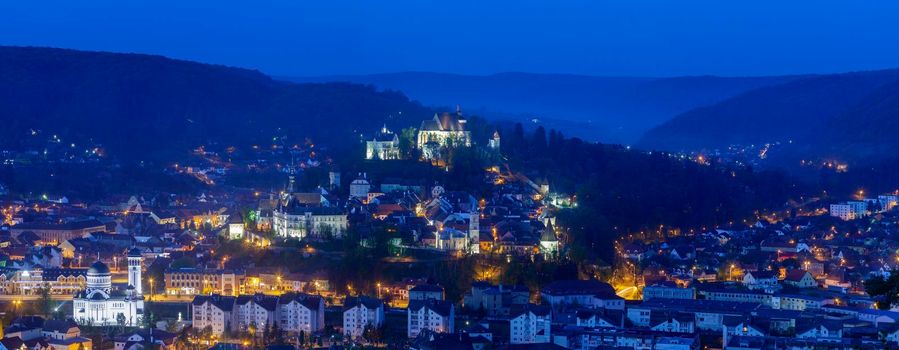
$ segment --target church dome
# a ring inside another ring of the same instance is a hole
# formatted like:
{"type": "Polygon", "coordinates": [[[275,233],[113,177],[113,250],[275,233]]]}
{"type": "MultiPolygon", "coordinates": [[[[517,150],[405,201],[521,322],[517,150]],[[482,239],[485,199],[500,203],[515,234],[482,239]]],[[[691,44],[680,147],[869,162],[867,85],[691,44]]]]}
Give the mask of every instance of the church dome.
{"type": "Polygon", "coordinates": [[[88,270],[88,275],[92,275],[109,274],[110,272],[109,268],[103,263],[101,261],[97,261],[92,264],[88,270]]]}

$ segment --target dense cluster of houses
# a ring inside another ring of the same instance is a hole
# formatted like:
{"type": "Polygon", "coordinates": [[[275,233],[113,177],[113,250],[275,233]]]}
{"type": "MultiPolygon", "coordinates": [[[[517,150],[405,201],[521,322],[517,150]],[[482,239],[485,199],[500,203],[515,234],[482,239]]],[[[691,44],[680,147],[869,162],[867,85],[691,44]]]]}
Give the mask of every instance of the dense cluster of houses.
{"type": "Polygon", "coordinates": [[[839,215],[799,216],[772,223],[760,221],[750,226],[733,225],[695,234],[645,235],[626,237],[616,244],[617,257],[624,272],[635,277],[623,284],[642,288],[642,303],[628,303],[626,317],[636,326],[657,327],[652,318],[657,313],[671,314],[668,326],[697,334],[719,331],[724,349],[742,349],[883,348],[884,342],[896,344],[898,311],[877,309],[876,300],[865,293],[864,284],[869,278],[889,276],[899,266],[898,245],[894,238],[899,220],[887,198],[886,210],[870,210],[871,204],[866,202],[866,220],[845,220],[839,215]]]}
{"type": "MultiPolygon", "coordinates": [[[[239,227],[240,231],[272,231],[277,237],[322,240],[342,237],[352,225],[362,235],[363,245],[371,222],[386,225],[396,232],[400,239],[391,244],[397,249],[420,249],[441,251],[449,253],[510,255],[551,259],[557,258],[561,249],[552,209],[541,200],[547,189],[517,176],[502,174],[496,169],[485,174],[484,181],[494,184],[492,195],[486,198],[477,198],[469,192],[448,190],[438,184],[428,184],[414,179],[386,178],[376,181],[359,172],[349,185],[349,197],[341,198],[333,194],[339,192],[340,181],[331,184],[328,188],[319,187],[311,190],[301,190],[295,183],[294,176],[290,175],[286,189],[277,196],[260,200],[255,213],[255,227],[239,227]]],[[[243,235],[232,235],[231,239],[242,239],[243,235]]]]}
{"type": "MultiPolygon", "coordinates": [[[[12,320],[8,326],[0,331],[0,346],[4,349],[51,350],[91,350],[95,345],[92,339],[83,335],[79,325],[70,319],[61,320],[57,319],[45,319],[39,316],[18,316],[12,320]]],[[[175,348],[176,334],[153,328],[146,328],[123,332],[111,340],[115,350],[135,350],[148,348],[169,349],[175,348]]]]}
{"type": "MultiPolygon", "coordinates": [[[[461,311],[466,322],[464,327],[453,328],[445,317],[453,312],[452,303],[442,306],[433,299],[410,303],[406,325],[412,349],[481,349],[488,347],[533,349],[678,349],[689,350],[710,348],[731,349],[879,349],[899,346],[899,312],[874,309],[864,303],[862,298],[830,303],[797,295],[781,295],[780,304],[768,304],[751,298],[727,297],[711,297],[705,290],[669,283],[659,283],[645,287],[643,300],[627,301],[617,295],[611,285],[594,280],[560,280],[543,286],[539,292],[540,305],[532,303],[526,288],[476,283],[465,297],[461,311]]],[[[368,298],[369,310],[354,299],[349,309],[359,308],[369,315],[380,315],[365,320],[373,325],[381,325],[381,305],[368,298]]],[[[805,277],[797,277],[792,282],[804,284],[805,277]]],[[[358,323],[347,323],[345,314],[345,330],[358,323]]]]}
{"type": "Polygon", "coordinates": [[[20,208],[9,212],[9,219],[13,224],[7,224],[0,228],[0,293],[16,295],[34,295],[46,290],[51,294],[71,295],[85,288],[90,265],[99,260],[115,273],[125,272],[128,264],[126,253],[134,247],[141,254],[151,258],[180,256],[208,243],[205,238],[197,233],[196,228],[204,226],[221,228],[231,214],[228,203],[221,203],[206,194],[192,198],[164,198],[178,204],[148,209],[158,198],[147,199],[135,197],[124,198],[119,202],[103,202],[87,205],[80,203],[61,204],[44,202],[26,203],[19,200],[2,203],[9,208],[20,208]]]}
{"type": "MultiPolygon", "coordinates": [[[[485,170],[482,181],[491,189],[487,195],[410,178],[372,177],[360,172],[343,182],[340,170],[330,168],[327,185],[304,189],[297,180],[307,163],[280,167],[288,181],[282,190],[260,191],[233,188],[198,195],[114,196],[88,205],[54,195],[38,200],[0,199],[0,295],[71,297],[72,318],[65,321],[20,316],[4,329],[2,345],[8,349],[91,349],[90,340],[80,335],[79,325],[140,325],[146,299],[190,303],[189,325],[223,338],[275,326],[291,335],[318,335],[333,328],[349,342],[366,342],[379,337],[385,327],[403,327],[407,346],[413,349],[657,349],[662,350],[735,349],[876,349],[899,345],[899,310],[881,310],[863,288],[866,279],[889,276],[899,269],[897,194],[829,205],[829,215],[803,216],[690,232],[635,233],[615,241],[616,267],[609,284],[595,279],[559,280],[534,288],[476,281],[460,300],[448,300],[443,288],[424,278],[377,282],[377,295],[360,295],[332,285],[332,270],[298,271],[290,266],[255,266],[255,262],[234,265],[213,251],[229,244],[276,253],[315,254],[312,245],[353,236],[363,248],[376,246],[375,230],[390,232],[389,251],[398,258],[412,250],[446,258],[477,254],[529,261],[556,260],[562,256],[565,230],[555,225],[556,208],[574,205],[570,197],[549,192],[548,185],[497,167],[485,170]],[[144,277],[152,264],[160,272],[156,280],[144,277]],[[326,322],[326,313],[339,313],[339,320],[326,322]]],[[[413,144],[423,159],[439,164],[447,148],[472,146],[471,134],[458,110],[423,121],[413,144]]],[[[366,159],[378,160],[402,159],[399,136],[385,127],[366,144],[366,159]]],[[[116,350],[144,346],[171,347],[175,335],[148,327],[116,339],[116,350]]],[[[217,182],[227,172],[178,167],[179,171],[217,182]]],[[[499,148],[499,135],[495,133],[487,148],[499,148]]],[[[201,150],[202,157],[218,157],[201,150]]]]}

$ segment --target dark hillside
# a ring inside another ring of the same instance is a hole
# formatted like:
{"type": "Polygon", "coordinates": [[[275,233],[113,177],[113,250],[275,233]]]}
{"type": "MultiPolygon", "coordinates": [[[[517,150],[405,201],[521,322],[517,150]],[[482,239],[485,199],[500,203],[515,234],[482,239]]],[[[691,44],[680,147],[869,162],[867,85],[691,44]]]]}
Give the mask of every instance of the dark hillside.
{"type": "Polygon", "coordinates": [[[31,142],[33,137],[46,138],[57,134],[66,142],[96,143],[106,148],[111,156],[143,160],[166,159],[203,144],[214,143],[243,146],[267,142],[274,136],[291,135],[322,140],[348,139],[361,132],[370,132],[386,122],[390,125],[411,125],[433,113],[399,93],[375,91],[372,87],[343,83],[321,84],[299,84],[276,81],[256,71],[176,60],[156,56],[24,47],[0,47],[0,121],[5,127],[0,130],[0,146],[14,148],[31,142]]]}

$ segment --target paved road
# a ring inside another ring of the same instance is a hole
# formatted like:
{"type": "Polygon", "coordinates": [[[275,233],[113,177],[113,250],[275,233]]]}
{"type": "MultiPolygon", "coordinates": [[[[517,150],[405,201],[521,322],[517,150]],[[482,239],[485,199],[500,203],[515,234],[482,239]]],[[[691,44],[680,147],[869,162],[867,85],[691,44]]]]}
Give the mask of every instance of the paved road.
{"type": "MultiPolygon", "coordinates": [[[[33,301],[41,299],[39,295],[12,295],[0,294],[0,301],[9,301],[9,302],[18,300],[21,301],[33,301]]],[[[73,295],[51,295],[51,300],[60,301],[68,301],[72,300],[73,295]]]]}
{"type": "MultiPolygon", "coordinates": [[[[40,295],[16,295],[0,294],[0,302],[27,301],[35,301],[40,299],[40,295]]],[[[155,295],[152,299],[153,302],[164,303],[183,303],[192,301],[193,297],[189,296],[181,297],[176,297],[159,295],[155,295]]],[[[51,295],[51,300],[58,301],[71,301],[74,297],[71,295],[51,295]]],[[[149,296],[145,294],[144,298],[148,301],[151,301],[149,296]]]]}

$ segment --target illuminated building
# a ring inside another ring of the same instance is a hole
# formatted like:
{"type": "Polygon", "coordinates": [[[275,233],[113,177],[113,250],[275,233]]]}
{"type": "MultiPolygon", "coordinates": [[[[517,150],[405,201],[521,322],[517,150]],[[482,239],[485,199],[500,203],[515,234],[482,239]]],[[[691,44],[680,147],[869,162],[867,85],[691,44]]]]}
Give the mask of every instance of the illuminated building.
{"type": "Polygon", "coordinates": [[[351,338],[358,338],[362,336],[367,325],[376,328],[380,327],[385,323],[384,306],[381,300],[365,296],[354,297],[349,296],[344,300],[343,317],[343,332],[346,337],[351,338]]]}
{"type": "Polygon", "coordinates": [[[129,260],[128,281],[137,285],[128,284],[124,291],[112,289],[110,269],[99,260],[90,266],[87,272],[87,278],[86,289],[75,295],[72,302],[73,310],[73,317],[79,324],[102,325],[118,325],[123,323],[129,326],[135,326],[141,324],[144,311],[144,299],[139,286],[141,278],[140,265],[142,258],[132,250],[129,254],[129,260]]]}
{"type": "Polygon", "coordinates": [[[511,313],[510,326],[510,344],[526,344],[547,343],[551,343],[551,332],[550,328],[551,320],[551,308],[544,306],[540,306],[532,304],[527,304],[518,308],[511,313]]]}
{"type": "Polygon", "coordinates": [[[425,300],[410,300],[407,310],[407,334],[409,338],[415,338],[422,330],[428,330],[437,333],[454,333],[454,320],[455,316],[453,303],[448,301],[431,299],[425,300]]]}
{"type": "Polygon", "coordinates": [[[558,257],[559,251],[559,242],[555,235],[555,231],[552,224],[548,224],[543,231],[540,240],[540,248],[545,258],[549,260],[554,259],[558,257]]]}
{"type": "Polygon", "coordinates": [[[366,141],[366,152],[365,159],[372,160],[389,160],[400,159],[399,139],[397,135],[387,129],[386,124],[372,139],[366,141]]]}
{"type": "Polygon", "coordinates": [[[424,159],[436,159],[440,158],[440,150],[444,148],[463,147],[471,147],[471,136],[470,131],[465,130],[465,125],[466,121],[462,116],[461,111],[457,108],[456,114],[444,113],[439,115],[435,114],[432,119],[422,121],[417,138],[416,146],[422,151],[422,155],[424,159]]]}

